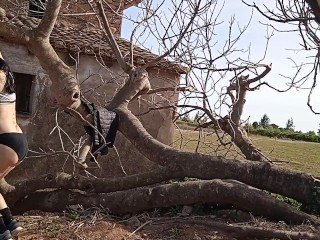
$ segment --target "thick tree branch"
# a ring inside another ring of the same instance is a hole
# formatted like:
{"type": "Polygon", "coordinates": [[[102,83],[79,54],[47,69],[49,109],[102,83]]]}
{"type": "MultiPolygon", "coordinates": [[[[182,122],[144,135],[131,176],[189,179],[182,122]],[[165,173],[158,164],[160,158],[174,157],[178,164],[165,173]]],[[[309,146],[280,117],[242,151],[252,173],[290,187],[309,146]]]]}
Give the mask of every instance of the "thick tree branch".
{"type": "Polygon", "coordinates": [[[117,108],[127,108],[128,105],[130,101],[131,101],[137,97],[142,94],[146,94],[151,89],[149,80],[148,73],[145,69],[141,68],[137,68],[130,74],[129,78],[125,84],[115,96],[112,100],[108,107],[108,109],[112,111],[117,108]]]}
{"type": "Polygon", "coordinates": [[[52,31],[56,22],[60,9],[62,1],[63,0],[47,0],[46,5],[46,10],[42,19],[39,25],[34,31],[35,31],[37,36],[43,39],[45,39],[49,41],[49,38],[52,31]]]}
{"type": "Polygon", "coordinates": [[[264,73],[262,73],[256,77],[252,79],[248,79],[247,81],[248,85],[262,79],[263,78],[270,72],[272,68],[272,64],[268,65],[264,65],[265,69],[263,72],[264,73]]]}
{"type": "MultiPolygon", "coordinates": [[[[0,36],[6,41],[16,43],[25,44],[30,51],[38,58],[42,67],[48,74],[52,83],[51,90],[56,100],[59,105],[71,107],[77,109],[80,105],[80,92],[78,84],[71,69],[61,60],[49,42],[50,34],[54,26],[60,8],[61,0],[54,1],[50,0],[47,8],[45,12],[45,16],[41,21],[37,29],[27,31],[14,26],[6,22],[0,22],[0,36]]],[[[84,114],[83,109],[78,109],[78,111],[84,114]]]]}
{"type": "Polygon", "coordinates": [[[0,22],[0,38],[2,38],[13,43],[27,44],[27,43],[29,40],[29,31],[24,30],[19,28],[14,25],[4,22],[0,22]]]}
{"type": "Polygon", "coordinates": [[[240,122],[244,107],[244,106],[246,99],[245,99],[247,91],[248,85],[247,80],[248,82],[248,76],[240,76],[235,79],[231,85],[227,88],[227,92],[228,92],[233,102],[232,108],[230,116],[230,120],[236,125],[240,126],[240,122]],[[234,98],[234,96],[231,92],[231,91],[235,91],[236,93],[234,98]]]}
{"type": "Polygon", "coordinates": [[[253,188],[233,180],[227,180],[225,181],[216,179],[208,181],[194,181],[168,184],[152,187],[147,187],[134,189],[106,194],[99,194],[99,198],[96,194],[83,194],[76,192],[61,190],[50,192],[37,192],[27,197],[17,204],[16,211],[23,212],[27,210],[38,209],[49,211],[62,211],[68,206],[80,203],[85,209],[94,206],[101,206],[109,210],[113,214],[118,214],[135,213],[160,207],[168,207],[178,205],[190,205],[198,202],[215,204],[218,203],[231,204],[242,210],[251,212],[257,216],[264,216],[271,219],[278,220],[282,220],[288,223],[296,223],[300,224],[308,221],[314,225],[319,226],[319,222],[315,217],[299,211],[289,205],[278,200],[267,193],[258,189],[253,188]]]}
{"type": "Polygon", "coordinates": [[[13,206],[18,200],[38,190],[50,188],[76,189],[88,192],[97,193],[106,193],[125,190],[133,188],[146,186],[162,182],[171,180],[175,178],[181,178],[180,173],[171,171],[170,169],[164,168],[159,168],[149,172],[116,178],[90,178],[79,175],[71,175],[66,173],[48,174],[41,176],[42,177],[23,181],[13,186],[14,189],[11,188],[10,192],[2,192],[6,197],[8,203],[13,206]]]}
{"type": "Polygon", "coordinates": [[[221,157],[217,157],[196,153],[191,153],[179,151],[159,142],[150,135],[143,127],[138,119],[127,109],[119,108],[114,110],[120,115],[121,120],[119,129],[124,136],[129,139],[139,152],[152,161],[160,165],[168,167],[173,171],[181,172],[187,176],[203,179],[211,179],[215,178],[224,179],[234,179],[252,186],[289,197],[305,203],[312,200],[313,189],[320,184],[313,181],[313,177],[307,174],[295,172],[265,163],[261,163],[246,161],[227,159],[221,157]],[[288,186],[283,186],[283,182],[289,182],[288,186]]]}

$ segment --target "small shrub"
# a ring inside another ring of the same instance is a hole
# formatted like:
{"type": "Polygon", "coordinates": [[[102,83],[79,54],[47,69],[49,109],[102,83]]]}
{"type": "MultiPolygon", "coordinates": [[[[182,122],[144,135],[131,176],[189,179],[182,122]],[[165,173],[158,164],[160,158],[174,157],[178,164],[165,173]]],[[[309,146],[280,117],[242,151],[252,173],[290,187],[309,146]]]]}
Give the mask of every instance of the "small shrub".
{"type": "Polygon", "coordinates": [[[295,209],[300,210],[302,204],[299,202],[293,199],[286,197],[283,196],[278,194],[272,194],[272,196],[273,196],[277,199],[290,205],[295,208],[295,209]]]}

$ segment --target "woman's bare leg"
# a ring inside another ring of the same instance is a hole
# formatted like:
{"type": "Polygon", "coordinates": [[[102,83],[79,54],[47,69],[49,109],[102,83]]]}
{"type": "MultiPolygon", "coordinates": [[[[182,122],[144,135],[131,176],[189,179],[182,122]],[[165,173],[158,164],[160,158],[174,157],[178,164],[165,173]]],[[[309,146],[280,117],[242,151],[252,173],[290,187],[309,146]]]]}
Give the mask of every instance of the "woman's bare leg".
{"type": "MultiPolygon", "coordinates": [[[[0,222],[0,233],[1,235],[5,234],[7,236],[5,237],[11,236],[10,233],[13,235],[17,234],[22,229],[17,222],[13,217],[9,208],[7,205],[5,200],[2,194],[0,194],[0,217],[1,215],[0,222]]],[[[0,144],[0,151],[1,155],[0,160],[0,180],[5,180],[3,178],[17,165],[19,164],[17,153],[12,149],[4,145],[0,144]]]]}
{"type": "Polygon", "coordinates": [[[5,199],[4,199],[2,194],[0,194],[0,210],[1,210],[8,207],[5,201],[5,199]]]}
{"type": "Polygon", "coordinates": [[[18,162],[18,158],[17,154],[14,150],[7,146],[2,144],[0,144],[0,151],[1,155],[0,160],[0,178],[3,178],[18,162]]]}
{"type": "Polygon", "coordinates": [[[0,173],[0,179],[4,178],[7,174],[8,175],[9,172],[13,170],[16,166],[20,164],[21,163],[19,160],[19,162],[9,167],[2,173],[0,173]]]}
{"type": "Polygon", "coordinates": [[[4,145],[0,144],[0,151],[1,155],[0,162],[0,179],[4,178],[18,163],[19,165],[18,157],[15,151],[9,147],[4,145]]]}

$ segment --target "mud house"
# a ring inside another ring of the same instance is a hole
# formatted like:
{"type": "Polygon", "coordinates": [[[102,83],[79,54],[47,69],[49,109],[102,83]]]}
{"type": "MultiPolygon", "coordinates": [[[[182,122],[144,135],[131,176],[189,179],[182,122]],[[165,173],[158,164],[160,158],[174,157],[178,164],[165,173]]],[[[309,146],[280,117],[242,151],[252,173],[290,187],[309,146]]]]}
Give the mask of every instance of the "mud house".
{"type": "MultiPolygon", "coordinates": [[[[89,14],[80,17],[76,13],[90,13],[88,6],[80,1],[63,1],[61,15],[51,36],[51,43],[59,55],[75,72],[84,95],[91,101],[101,105],[106,105],[125,80],[125,76],[115,59],[111,50],[103,38],[103,34],[95,26],[96,20],[89,14]]],[[[59,110],[54,104],[49,92],[50,81],[36,58],[28,52],[26,47],[18,43],[5,41],[0,38],[0,49],[15,74],[17,87],[17,105],[18,119],[29,140],[31,150],[51,152],[61,150],[63,144],[64,148],[72,147],[67,136],[62,132],[63,143],[61,142],[57,131],[51,133],[55,126],[61,127],[76,143],[84,133],[81,126],[74,120],[59,110]]],[[[114,150],[105,157],[100,159],[101,169],[95,171],[96,175],[113,176],[124,175],[119,162],[122,162],[123,168],[141,170],[149,168],[152,164],[135,151],[133,146],[118,134],[116,145],[119,157],[114,150]]],[[[30,29],[39,23],[43,10],[40,5],[34,5],[34,2],[42,3],[46,1],[22,1],[17,5],[10,5],[9,1],[0,1],[1,6],[6,10],[6,16],[0,20],[5,21],[24,29],[30,29]]],[[[45,157],[28,159],[16,170],[10,175],[14,178],[19,179],[67,168],[72,169],[72,165],[67,156],[51,154],[45,157]]],[[[172,123],[173,112],[169,110],[155,111],[138,117],[151,135],[164,143],[171,144],[173,137],[174,127],[172,123]]],[[[166,60],[162,60],[148,69],[152,88],[177,86],[180,76],[186,71],[179,65],[166,60]]],[[[122,11],[137,4],[141,1],[120,1],[108,0],[109,5],[106,10],[111,20],[112,29],[116,36],[120,49],[124,55],[128,55],[130,48],[130,43],[120,37],[122,11]]],[[[177,93],[165,92],[160,95],[145,96],[144,98],[131,103],[131,111],[137,115],[146,111],[155,103],[159,106],[176,101],[178,97],[177,93]]],[[[157,55],[134,45],[134,61],[136,66],[155,59],[157,55]]],[[[29,152],[29,156],[38,155],[29,152]]]]}

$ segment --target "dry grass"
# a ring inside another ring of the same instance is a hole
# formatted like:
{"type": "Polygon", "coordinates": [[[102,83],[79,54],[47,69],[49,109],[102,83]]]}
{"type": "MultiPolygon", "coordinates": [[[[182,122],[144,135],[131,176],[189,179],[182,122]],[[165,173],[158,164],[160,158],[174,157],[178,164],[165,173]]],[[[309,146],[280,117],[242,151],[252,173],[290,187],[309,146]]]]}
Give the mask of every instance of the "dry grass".
{"type": "Polygon", "coordinates": [[[155,212],[148,212],[141,214],[132,216],[128,215],[122,218],[111,216],[105,213],[104,209],[100,210],[96,207],[95,209],[83,210],[79,209],[73,212],[70,219],[69,214],[57,214],[34,211],[18,217],[20,224],[24,227],[23,231],[18,234],[17,240],[44,240],[48,239],[57,240],[161,240],[159,239],[167,240],[171,239],[180,240],[205,240],[210,239],[228,240],[235,239],[224,230],[216,226],[218,224],[227,226],[230,224],[243,227],[245,226],[258,227],[264,229],[268,229],[301,232],[315,232],[315,228],[308,224],[297,226],[291,226],[287,225],[282,222],[277,223],[268,221],[262,218],[258,218],[254,217],[250,214],[236,210],[220,210],[215,212],[215,215],[205,216],[192,215],[183,217],[170,212],[165,213],[165,215],[159,215],[155,212]]]}
{"type": "MultiPolygon", "coordinates": [[[[253,135],[251,138],[254,144],[266,154],[271,159],[282,166],[301,171],[320,176],[320,143],[313,143],[298,141],[276,139],[260,136],[253,135]]],[[[218,155],[230,158],[236,158],[240,159],[243,158],[236,147],[232,146],[228,146],[228,148],[221,146],[215,134],[209,135],[202,135],[198,146],[199,133],[197,131],[187,130],[178,131],[177,129],[175,136],[175,140],[173,146],[187,151],[196,151],[212,155],[216,156],[218,155]]]]}

